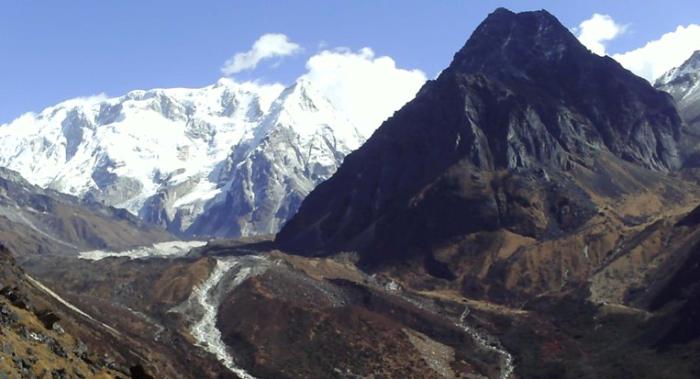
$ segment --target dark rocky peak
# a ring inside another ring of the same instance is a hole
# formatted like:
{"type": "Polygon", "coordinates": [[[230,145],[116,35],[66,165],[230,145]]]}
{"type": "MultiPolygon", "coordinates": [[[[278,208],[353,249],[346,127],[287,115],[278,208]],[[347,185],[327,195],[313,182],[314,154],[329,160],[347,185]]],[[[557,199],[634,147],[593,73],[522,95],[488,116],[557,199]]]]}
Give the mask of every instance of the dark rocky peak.
{"type": "Polygon", "coordinates": [[[479,72],[507,76],[523,76],[538,68],[532,66],[560,63],[586,54],[587,50],[555,17],[546,11],[514,13],[502,7],[491,14],[479,25],[465,45],[455,56],[449,69],[467,73],[479,72]]]}
{"type": "MultiPolygon", "coordinates": [[[[589,179],[574,177],[579,171],[595,172],[602,180],[627,166],[626,170],[668,172],[680,167],[679,141],[682,123],[671,98],[628,71],[612,59],[591,54],[555,17],[544,11],[515,13],[499,8],[484,21],[437,79],[427,83],[411,101],[382,125],[362,147],[348,156],[334,176],[317,187],[304,201],[298,212],[276,237],[286,249],[313,253],[332,250],[372,250],[399,256],[416,249],[425,252],[452,237],[480,231],[505,228],[521,234],[542,238],[573,232],[596,212],[585,189],[576,183],[589,179]],[[542,195],[535,203],[528,199],[535,193],[542,195]]],[[[634,186],[603,190],[595,195],[605,197],[638,190],[634,186]]]]}
{"type": "Polygon", "coordinates": [[[604,149],[621,158],[654,170],[667,171],[681,167],[677,145],[682,123],[672,101],[667,97],[611,59],[593,54],[578,41],[576,37],[553,16],[545,11],[514,13],[501,8],[491,14],[480,24],[449,66],[434,83],[427,85],[421,92],[452,92],[462,96],[469,121],[476,121],[486,137],[494,166],[503,168],[530,167],[536,164],[554,165],[563,168],[570,163],[566,157],[572,154],[591,156],[604,149]],[[472,113],[478,113],[483,119],[475,120],[472,113]]]}

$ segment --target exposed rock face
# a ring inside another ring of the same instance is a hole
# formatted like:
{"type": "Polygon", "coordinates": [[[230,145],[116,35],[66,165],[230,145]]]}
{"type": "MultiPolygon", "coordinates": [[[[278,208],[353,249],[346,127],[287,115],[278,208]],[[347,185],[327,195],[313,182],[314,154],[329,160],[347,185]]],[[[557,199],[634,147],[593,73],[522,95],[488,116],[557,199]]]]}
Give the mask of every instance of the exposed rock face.
{"type": "Polygon", "coordinates": [[[413,100],[382,125],[360,149],[349,155],[336,174],[312,192],[276,238],[284,247],[304,254],[321,254],[344,250],[361,250],[365,263],[376,263],[417,254],[428,254],[426,265],[438,276],[450,277],[428,253],[453,238],[481,231],[504,229],[540,240],[567,235],[585,224],[597,211],[596,199],[617,197],[637,191],[660,174],[678,169],[682,163],[678,147],[682,123],[671,99],[609,58],[592,54],[547,11],[515,13],[500,8],[487,18],[436,80],[428,82],[413,100]]]}
{"type": "Polygon", "coordinates": [[[213,85],[197,89],[160,89],[130,92],[119,98],[96,98],[71,100],[46,109],[38,114],[25,115],[9,124],[0,126],[0,143],[7,148],[0,151],[0,165],[18,171],[33,184],[125,209],[151,223],[162,226],[175,234],[187,236],[198,235],[235,237],[276,233],[281,225],[297,210],[302,200],[316,185],[330,176],[349,152],[357,148],[364,140],[352,123],[315,89],[308,79],[302,77],[292,86],[284,90],[279,86],[259,86],[222,79],[213,85]]]}

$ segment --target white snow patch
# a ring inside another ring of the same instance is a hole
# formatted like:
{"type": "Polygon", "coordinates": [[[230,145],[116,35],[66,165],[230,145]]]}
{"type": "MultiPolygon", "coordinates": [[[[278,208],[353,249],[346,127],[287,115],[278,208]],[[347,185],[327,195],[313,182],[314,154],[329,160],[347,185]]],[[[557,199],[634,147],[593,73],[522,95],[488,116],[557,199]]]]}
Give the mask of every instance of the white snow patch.
{"type": "Polygon", "coordinates": [[[79,258],[82,259],[96,261],[110,257],[127,257],[131,259],[139,259],[155,257],[162,257],[184,256],[192,249],[206,245],[207,241],[170,241],[142,247],[120,252],[100,250],[88,251],[79,253],[79,258]]]}

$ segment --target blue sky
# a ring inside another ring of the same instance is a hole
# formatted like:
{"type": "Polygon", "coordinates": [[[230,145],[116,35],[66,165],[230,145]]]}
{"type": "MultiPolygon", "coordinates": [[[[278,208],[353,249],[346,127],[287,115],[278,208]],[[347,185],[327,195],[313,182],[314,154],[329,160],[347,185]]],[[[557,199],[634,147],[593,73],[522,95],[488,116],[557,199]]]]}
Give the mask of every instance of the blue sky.
{"type": "Polygon", "coordinates": [[[237,74],[236,79],[289,83],[304,72],[307,59],[322,49],[348,47],[354,51],[364,47],[371,47],[376,54],[391,56],[400,68],[421,69],[428,77],[432,77],[449,63],[453,54],[461,47],[479,22],[499,5],[516,11],[546,9],[558,17],[565,26],[575,27],[595,13],[606,14],[625,27],[624,32],[609,42],[605,49],[610,55],[636,49],[681,25],[700,23],[700,9],[696,0],[594,1],[458,1],[369,0],[341,1],[300,0],[296,1],[178,1],[105,0],[39,1],[4,1],[0,5],[0,125],[28,111],[36,111],[65,99],[102,93],[116,96],[133,89],[161,87],[197,87],[210,84],[222,76],[221,67],[235,53],[248,50],[256,39],[266,33],[283,33],[303,48],[302,52],[288,57],[263,62],[254,70],[237,74]]]}

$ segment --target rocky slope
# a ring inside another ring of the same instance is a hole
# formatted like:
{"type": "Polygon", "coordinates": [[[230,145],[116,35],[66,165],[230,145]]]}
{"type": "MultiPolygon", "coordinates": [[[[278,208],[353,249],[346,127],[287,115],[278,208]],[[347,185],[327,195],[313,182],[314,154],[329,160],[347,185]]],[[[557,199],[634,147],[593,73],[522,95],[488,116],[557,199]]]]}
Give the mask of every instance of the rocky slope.
{"type": "Polygon", "coordinates": [[[107,207],[97,203],[83,200],[51,190],[46,190],[29,183],[15,172],[0,167],[0,240],[22,259],[31,254],[74,254],[80,251],[107,248],[116,250],[174,239],[172,235],[157,227],[147,225],[136,217],[123,210],[107,207]]]}
{"type": "Polygon", "coordinates": [[[133,91],[119,98],[100,97],[70,100],[48,108],[37,114],[27,114],[8,124],[0,126],[0,143],[7,147],[0,152],[0,165],[17,171],[33,184],[128,210],[148,222],[158,224],[179,235],[239,236],[275,233],[283,222],[295,212],[304,196],[318,183],[330,176],[348,153],[359,146],[363,139],[352,124],[316,91],[308,80],[301,78],[291,87],[257,85],[222,79],[213,85],[198,89],[159,89],[147,91],[133,91]]]}
{"type": "Polygon", "coordinates": [[[114,342],[110,331],[86,318],[80,311],[61,303],[37,281],[28,276],[16,266],[11,253],[5,246],[0,245],[0,376],[7,377],[38,378],[42,377],[63,378],[85,377],[98,378],[148,378],[137,358],[129,353],[127,349],[114,342]]]}
{"type": "Polygon", "coordinates": [[[119,332],[118,346],[132,351],[145,371],[156,378],[233,378],[237,377],[205,349],[197,346],[195,337],[188,331],[189,321],[200,317],[200,309],[194,309],[192,313],[177,312],[175,308],[186,301],[196,287],[206,280],[216,263],[213,259],[162,258],[150,259],[108,258],[96,261],[80,259],[73,257],[33,257],[23,264],[33,277],[41,277],[45,284],[61,295],[68,302],[90,313],[96,321],[119,332]]]}

